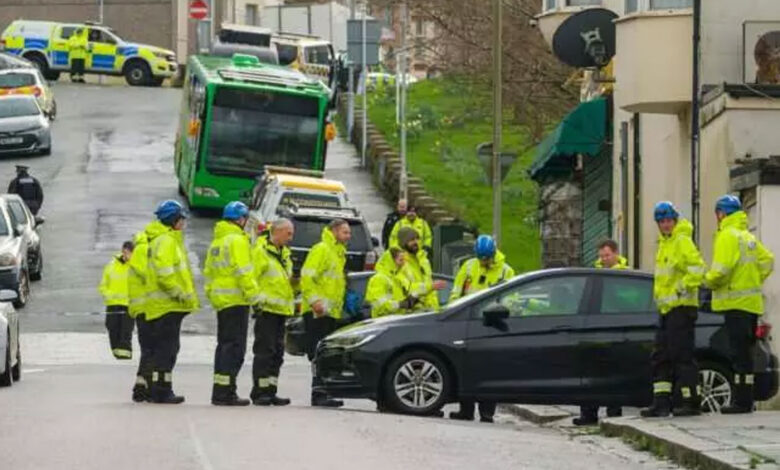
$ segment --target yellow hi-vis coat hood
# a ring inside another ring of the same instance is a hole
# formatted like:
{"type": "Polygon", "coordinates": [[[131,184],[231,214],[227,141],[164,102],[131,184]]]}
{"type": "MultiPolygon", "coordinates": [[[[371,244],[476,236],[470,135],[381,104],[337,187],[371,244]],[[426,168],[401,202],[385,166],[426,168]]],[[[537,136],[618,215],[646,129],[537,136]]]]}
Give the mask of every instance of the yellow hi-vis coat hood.
{"type": "Polygon", "coordinates": [[[699,306],[698,289],[703,280],[705,266],[700,254],[692,239],[693,227],[691,223],[684,219],[679,219],[670,236],[659,235],[654,280],[654,296],[661,314],[665,314],[673,308],[681,306],[699,306]]]}
{"type": "Polygon", "coordinates": [[[419,299],[414,311],[438,311],[439,307],[439,302],[437,293],[433,288],[433,283],[432,270],[425,251],[421,247],[415,255],[405,250],[405,263],[399,274],[404,278],[409,285],[409,294],[419,299]]]}
{"type": "Polygon", "coordinates": [[[405,278],[399,276],[399,270],[394,261],[390,251],[386,251],[382,256],[376,266],[376,272],[371,278],[368,283],[365,300],[371,307],[371,317],[375,318],[387,315],[406,313],[407,311],[400,306],[401,302],[407,297],[407,289],[404,288],[405,278]]]}
{"type": "Polygon", "coordinates": [[[146,305],[146,320],[153,320],[161,317],[170,312],[191,312],[198,309],[199,305],[182,232],[166,226],[158,221],[149,224],[145,229],[149,242],[150,249],[148,275],[149,281],[148,301],[146,305]]]}
{"type": "Polygon", "coordinates": [[[327,315],[337,319],[341,319],[346,287],[346,275],[345,271],[346,257],[346,247],[337,241],[334,234],[329,228],[325,227],[322,233],[321,241],[313,247],[307,256],[301,271],[301,287],[303,299],[302,306],[302,312],[312,312],[311,305],[320,300],[324,305],[327,315]]]}
{"type": "Polygon", "coordinates": [[[252,251],[252,258],[254,263],[256,280],[260,287],[259,306],[264,311],[289,316],[295,315],[295,292],[292,285],[293,265],[290,249],[286,246],[279,248],[272,243],[268,237],[263,237],[258,238],[252,251]]]}
{"type": "Polygon", "coordinates": [[[414,221],[410,221],[407,217],[402,217],[394,226],[391,232],[389,240],[391,247],[399,247],[398,237],[398,233],[401,228],[408,227],[413,229],[418,233],[421,248],[423,247],[432,248],[432,233],[429,225],[425,220],[418,216],[414,221]]]}
{"type": "Polygon", "coordinates": [[[122,258],[121,253],[113,257],[111,261],[105,266],[101,282],[99,286],[99,290],[103,297],[105,306],[129,306],[128,285],[128,265],[122,258]]]}
{"type": "MultiPolygon", "coordinates": [[[[628,265],[628,260],[622,256],[618,256],[618,262],[609,269],[620,269],[618,270],[630,269],[628,265]]],[[[599,268],[604,268],[603,264],[599,258],[594,264],[594,267],[599,268]]]]}
{"type": "Polygon", "coordinates": [[[256,304],[259,300],[259,291],[253,272],[250,243],[248,235],[237,224],[222,220],[215,224],[214,237],[207,254],[204,272],[206,278],[205,291],[207,297],[216,311],[220,311],[233,306],[247,306],[256,304]]]}
{"type": "Polygon", "coordinates": [[[773,271],[774,255],[748,231],[748,218],[744,211],[738,211],[724,218],[715,237],[712,266],[705,276],[706,285],[713,289],[712,302],[713,311],[739,310],[760,315],[765,311],[761,287],[763,283],[773,271]]]}
{"type": "Polygon", "coordinates": [[[460,268],[455,279],[450,297],[450,301],[481,291],[510,279],[515,276],[515,271],[505,261],[505,256],[502,252],[497,251],[494,258],[494,262],[486,269],[477,258],[472,258],[466,261],[460,268]]]}

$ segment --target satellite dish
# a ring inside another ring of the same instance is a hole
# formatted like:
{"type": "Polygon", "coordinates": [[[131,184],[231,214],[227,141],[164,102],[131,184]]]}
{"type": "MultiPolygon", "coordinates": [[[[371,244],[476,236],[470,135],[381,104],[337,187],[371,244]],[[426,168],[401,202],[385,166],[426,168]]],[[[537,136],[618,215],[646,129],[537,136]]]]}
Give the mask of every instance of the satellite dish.
{"type": "Polygon", "coordinates": [[[606,66],[615,54],[615,27],[613,20],[617,18],[617,14],[609,10],[601,8],[595,8],[582,11],[567,18],[556,31],[553,37],[553,50],[558,59],[570,66],[579,68],[594,67],[600,68],[606,66]]]}

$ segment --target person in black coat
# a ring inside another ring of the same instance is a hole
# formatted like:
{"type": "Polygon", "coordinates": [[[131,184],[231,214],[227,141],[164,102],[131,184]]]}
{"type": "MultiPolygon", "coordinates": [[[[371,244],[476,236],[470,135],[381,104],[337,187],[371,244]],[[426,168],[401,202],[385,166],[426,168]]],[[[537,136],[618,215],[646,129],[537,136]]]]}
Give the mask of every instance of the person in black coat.
{"type": "Polygon", "coordinates": [[[407,202],[405,199],[401,199],[397,202],[397,210],[388,214],[384,223],[382,231],[382,245],[385,249],[389,249],[389,241],[391,233],[394,227],[399,220],[404,217],[407,211],[407,202]]]}
{"type": "Polygon", "coordinates": [[[28,166],[18,165],[16,167],[17,173],[16,177],[10,182],[7,192],[13,194],[18,194],[26,203],[33,215],[37,215],[43,201],[43,192],[39,181],[28,173],[28,166]]]}

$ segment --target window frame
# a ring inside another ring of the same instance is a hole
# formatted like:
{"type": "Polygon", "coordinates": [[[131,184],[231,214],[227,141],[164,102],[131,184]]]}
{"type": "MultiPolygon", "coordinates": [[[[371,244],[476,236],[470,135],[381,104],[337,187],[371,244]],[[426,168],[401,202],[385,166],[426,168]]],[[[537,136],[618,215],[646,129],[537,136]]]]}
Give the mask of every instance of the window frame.
{"type": "Polygon", "coordinates": [[[15,227],[19,225],[22,225],[26,227],[30,224],[30,220],[24,207],[23,202],[16,200],[9,200],[7,203],[9,216],[12,223],[12,227],[15,227]],[[16,214],[14,208],[14,204],[18,205],[18,210],[21,211],[24,220],[18,221],[16,219],[16,214]]]}
{"type": "Polygon", "coordinates": [[[591,307],[588,309],[588,313],[597,316],[602,316],[606,317],[620,315],[627,315],[634,316],[652,314],[657,314],[658,310],[653,297],[653,279],[645,276],[632,275],[624,271],[619,270],[614,272],[608,271],[599,274],[594,281],[594,295],[592,297],[591,307]],[[643,311],[627,312],[603,312],[602,308],[606,290],[606,281],[613,278],[626,279],[630,279],[649,283],[650,289],[650,296],[652,309],[643,311]]]}

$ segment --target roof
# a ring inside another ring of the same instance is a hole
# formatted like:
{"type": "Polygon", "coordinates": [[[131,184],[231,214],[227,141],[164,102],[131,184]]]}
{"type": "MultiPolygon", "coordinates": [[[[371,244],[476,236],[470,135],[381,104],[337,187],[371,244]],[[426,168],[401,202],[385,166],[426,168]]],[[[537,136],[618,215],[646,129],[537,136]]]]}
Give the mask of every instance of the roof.
{"type": "Polygon", "coordinates": [[[319,218],[331,220],[339,218],[349,221],[364,221],[363,217],[358,213],[357,209],[351,208],[329,209],[316,207],[297,206],[293,205],[280,208],[279,213],[291,217],[300,217],[319,218]]]}
{"type": "Polygon", "coordinates": [[[280,182],[283,186],[293,188],[307,189],[327,191],[338,192],[346,192],[346,187],[341,181],[319,178],[279,173],[271,175],[271,178],[275,179],[280,182]]]}

